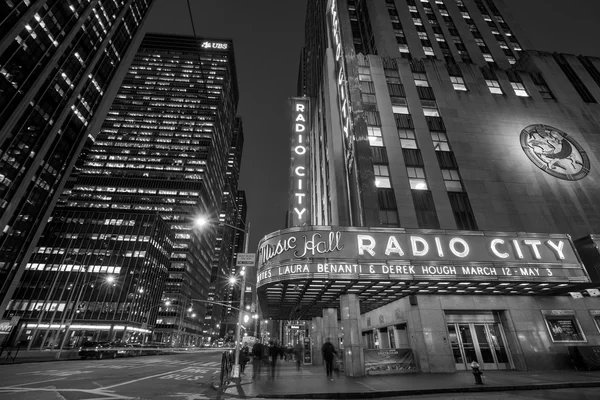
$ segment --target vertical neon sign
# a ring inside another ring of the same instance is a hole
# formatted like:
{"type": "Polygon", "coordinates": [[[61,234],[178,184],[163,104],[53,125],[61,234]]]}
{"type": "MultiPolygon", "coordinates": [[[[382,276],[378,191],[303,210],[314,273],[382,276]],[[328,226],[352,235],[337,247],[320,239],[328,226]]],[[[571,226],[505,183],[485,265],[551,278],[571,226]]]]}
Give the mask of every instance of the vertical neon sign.
{"type": "Polygon", "coordinates": [[[302,226],[310,223],[310,216],[309,177],[310,173],[309,160],[309,131],[308,127],[309,103],[308,98],[299,98],[295,97],[290,99],[292,120],[291,173],[291,189],[290,193],[291,197],[290,226],[302,226]]]}
{"type": "Polygon", "coordinates": [[[339,110],[340,108],[342,129],[344,133],[347,140],[350,133],[350,109],[348,96],[349,94],[347,83],[347,74],[345,70],[344,55],[342,45],[341,32],[339,23],[339,19],[337,11],[337,4],[336,0],[332,0],[330,12],[331,14],[331,25],[333,37],[333,42],[335,49],[335,58],[337,65],[337,80],[338,102],[339,110]]]}

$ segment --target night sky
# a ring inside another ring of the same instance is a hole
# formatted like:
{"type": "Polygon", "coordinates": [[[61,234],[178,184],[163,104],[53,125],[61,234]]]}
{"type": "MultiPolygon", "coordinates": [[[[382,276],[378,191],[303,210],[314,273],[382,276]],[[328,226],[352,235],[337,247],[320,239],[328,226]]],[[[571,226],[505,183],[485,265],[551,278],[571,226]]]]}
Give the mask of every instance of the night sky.
{"type": "MultiPolygon", "coordinates": [[[[243,120],[245,139],[239,188],[246,191],[248,206],[248,221],[252,223],[249,251],[255,251],[258,242],[264,235],[285,227],[285,215],[288,204],[289,158],[289,122],[287,118],[288,98],[295,95],[300,51],[304,40],[304,16],[307,0],[190,0],[197,35],[201,37],[228,38],[233,39],[240,94],[238,114],[243,120]]],[[[600,0],[503,0],[511,8],[512,18],[506,17],[508,23],[515,21],[518,26],[511,25],[524,48],[596,56],[600,57],[600,25],[596,22],[600,11],[600,0]]],[[[186,0],[157,0],[145,27],[151,32],[193,35],[186,0]]]]}

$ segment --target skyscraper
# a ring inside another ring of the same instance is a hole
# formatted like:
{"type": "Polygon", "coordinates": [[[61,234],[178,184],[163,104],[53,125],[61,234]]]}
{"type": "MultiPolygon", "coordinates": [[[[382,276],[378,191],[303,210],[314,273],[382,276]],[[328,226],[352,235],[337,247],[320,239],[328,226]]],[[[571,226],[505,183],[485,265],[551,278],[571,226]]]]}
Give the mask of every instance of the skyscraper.
{"type": "Polygon", "coordinates": [[[202,230],[193,228],[194,219],[200,215],[217,215],[221,207],[227,180],[227,164],[234,131],[242,136],[241,123],[236,118],[238,93],[232,41],[157,34],[147,34],[141,44],[92,147],[82,163],[80,174],[69,195],[67,206],[127,211],[134,210],[157,212],[168,222],[175,235],[172,257],[163,298],[169,305],[160,309],[156,325],[157,340],[181,344],[196,343],[202,335],[206,303],[198,302],[192,304],[192,299],[207,300],[212,266],[214,261],[218,227],[214,225],[202,230]]]}
{"type": "Polygon", "coordinates": [[[354,376],[410,369],[425,372],[468,370],[473,361],[485,369],[571,369],[568,346],[594,344],[600,340],[600,254],[598,246],[600,180],[600,106],[600,58],[528,50],[500,0],[310,0],[307,5],[305,46],[297,96],[291,99],[292,131],[291,210],[298,210],[290,228],[267,235],[259,244],[258,291],[264,316],[279,320],[310,319],[312,347],[319,350],[323,337],[336,337],[343,341],[346,373],[354,376]],[[405,349],[406,360],[382,367],[381,349],[405,349]]]}
{"type": "Polygon", "coordinates": [[[87,2],[71,0],[14,1],[2,0],[0,4],[0,125],[0,302],[0,311],[4,310],[24,270],[24,264],[34,248],[64,182],[96,121],[95,117],[122,61],[126,58],[131,44],[138,39],[137,35],[152,4],[152,0],[133,0],[125,2],[87,2]]]}

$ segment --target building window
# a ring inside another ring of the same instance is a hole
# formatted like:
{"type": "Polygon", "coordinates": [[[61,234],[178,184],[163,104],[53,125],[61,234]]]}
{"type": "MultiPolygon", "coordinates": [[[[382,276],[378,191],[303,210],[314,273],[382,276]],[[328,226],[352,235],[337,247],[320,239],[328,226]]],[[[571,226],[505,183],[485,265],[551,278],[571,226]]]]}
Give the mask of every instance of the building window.
{"type": "Polygon", "coordinates": [[[478,230],[478,229],[470,203],[467,194],[464,192],[447,192],[458,229],[463,230],[478,230]]]}
{"type": "Polygon", "coordinates": [[[398,212],[395,210],[379,210],[380,221],[381,225],[392,226],[397,226],[399,225],[399,221],[398,212]]]}
{"type": "Polygon", "coordinates": [[[518,82],[511,82],[511,85],[516,95],[520,97],[529,97],[529,95],[526,90],[523,84],[518,82]]]}
{"type": "Polygon", "coordinates": [[[440,117],[439,111],[438,111],[437,107],[427,107],[423,106],[423,111],[425,116],[428,117],[440,117]]]}
{"type": "Polygon", "coordinates": [[[436,131],[432,131],[431,134],[433,144],[435,152],[436,151],[446,151],[446,152],[450,151],[450,149],[447,136],[445,132],[436,131]]]}
{"type": "Polygon", "coordinates": [[[553,342],[585,342],[587,341],[579,323],[575,316],[576,315],[544,315],[545,320],[548,331],[553,342]]]}
{"type": "Polygon", "coordinates": [[[363,103],[374,104],[376,104],[376,96],[373,94],[366,93],[362,93],[361,96],[363,103]]]}
{"type": "Polygon", "coordinates": [[[556,100],[556,99],[549,87],[544,83],[540,84],[537,84],[536,86],[542,98],[548,100],[556,100]]]}
{"type": "Polygon", "coordinates": [[[404,149],[417,149],[418,147],[415,136],[415,134],[414,130],[408,129],[398,129],[398,134],[400,139],[401,147],[404,149]]]}
{"type": "Polygon", "coordinates": [[[393,112],[395,114],[403,114],[405,115],[410,114],[409,110],[407,106],[395,105],[392,106],[393,112]]]}
{"type": "Polygon", "coordinates": [[[362,81],[367,81],[371,82],[372,80],[370,73],[370,71],[368,67],[359,67],[359,80],[362,81]]]}
{"type": "Polygon", "coordinates": [[[389,169],[387,165],[378,164],[374,164],[373,167],[375,178],[375,186],[378,188],[391,188],[391,184],[389,176],[389,169]]]}
{"type": "Polygon", "coordinates": [[[484,56],[485,61],[490,62],[494,62],[494,60],[491,54],[485,53],[483,53],[483,58],[484,56]]]}
{"type": "Polygon", "coordinates": [[[503,94],[503,92],[498,81],[496,80],[487,80],[486,78],[486,83],[488,87],[488,88],[492,94],[503,94]]]}
{"type": "Polygon", "coordinates": [[[373,126],[368,126],[367,129],[369,143],[371,146],[382,147],[385,145],[383,143],[381,127],[373,126]]]}
{"type": "Polygon", "coordinates": [[[416,86],[427,87],[429,87],[429,85],[426,74],[420,73],[413,73],[413,76],[415,83],[416,86]]]}
{"type": "Polygon", "coordinates": [[[450,76],[450,77],[454,90],[459,91],[465,91],[469,90],[467,88],[463,77],[455,76],[450,76]]]}
{"type": "Polygon", "coordinates": [[[435,208],[435,206],[431,192],[427,190],[412,190],[412,195],[419,228],[424,229],[439,229],[439,222],[435,208]]]}
{"type": "Polygon", "coordinates": [[[425,177],[425,173],[423,168],[419,167],[407,167],[407,171],[409,179],[410,187],[414,190],[428,190],[428,186],[425,177]]]}
{"type": "Polygon", "coordinates": [[[458,170],[454,169],[441,169],[442,174],[445,184],[446,188],[448,192],[462,192],[463,188],[458,170]]]}

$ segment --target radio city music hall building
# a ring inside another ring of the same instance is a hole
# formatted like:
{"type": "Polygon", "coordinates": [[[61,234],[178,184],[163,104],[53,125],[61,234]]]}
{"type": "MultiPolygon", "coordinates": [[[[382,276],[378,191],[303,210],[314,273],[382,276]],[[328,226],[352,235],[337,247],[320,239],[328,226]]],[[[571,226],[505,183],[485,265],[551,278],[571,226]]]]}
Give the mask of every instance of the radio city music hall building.
{"type": "Polygon", "coordinates": [[[511,16],[501,1],[481,0],[309,0],[306,18],[306,43],[302,51],[297,96],[290,99],[291,136],[290,201],[288,228],[265,236],[259,245],[257,288],[266,318],[308,322],[313,364],[321,362],[319,347],[327,337],[338,338],[343,351],[346,374],[356,376],[375,372],[370,351],[403,353],[405,360],[388,369],[445,372],[468,369],[474,360],[484,369],[534,370],[572,368],[568,349],[600,346],[600,259],[598,251],[600,223],[600,165],[598,157],[600,150],[600,58],[528,50],[516,27],[507,23],[511,16]]]}

